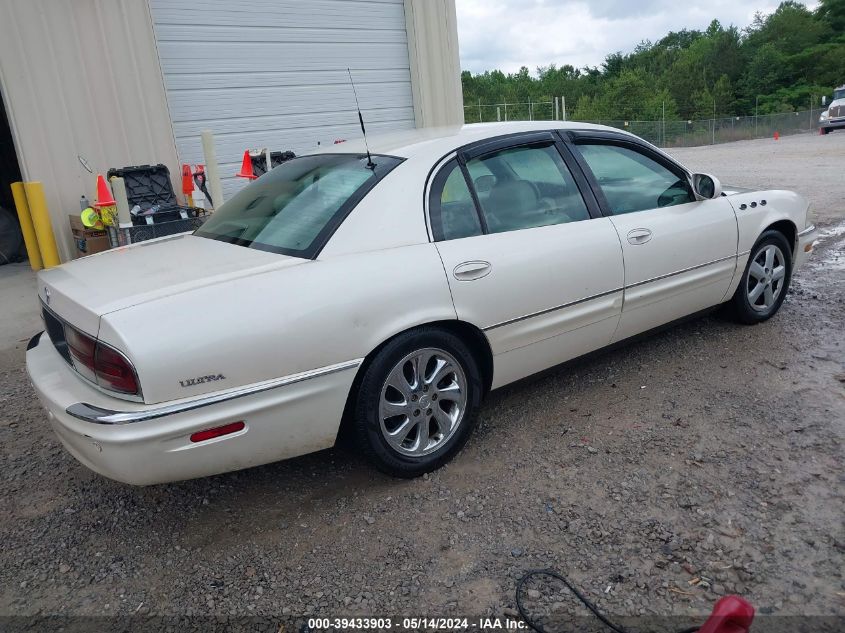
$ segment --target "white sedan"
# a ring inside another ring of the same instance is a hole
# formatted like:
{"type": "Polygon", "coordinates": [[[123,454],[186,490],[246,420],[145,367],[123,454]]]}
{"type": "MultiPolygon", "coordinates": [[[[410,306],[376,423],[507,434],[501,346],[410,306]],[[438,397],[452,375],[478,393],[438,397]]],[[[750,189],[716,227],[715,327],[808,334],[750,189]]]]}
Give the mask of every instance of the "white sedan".
{"type": "Polygon", "coordinates": [[[764,322],[781,307],[793,272],[811,251],[816,229],[807,222],[807,202],[792,191],[723,190],[715,176],[691,173],[656,147],[616,129],[577,123],[536,122],[474,125],[370,139],[370,148],[354,142],[287,162],[240,190],[197,231],[100,253],[38,274],[38,287],[47,334],[35,335],[28,347],[26,367],[59,440],[81,463],[108,477],[134,484],[168,482],[246,468],[331,447],[343,427],[377,468],[399,477],[414,477],[447,463],[466,443],[483,397],[489,390],[721,303],[742,323],[764,322]]]}

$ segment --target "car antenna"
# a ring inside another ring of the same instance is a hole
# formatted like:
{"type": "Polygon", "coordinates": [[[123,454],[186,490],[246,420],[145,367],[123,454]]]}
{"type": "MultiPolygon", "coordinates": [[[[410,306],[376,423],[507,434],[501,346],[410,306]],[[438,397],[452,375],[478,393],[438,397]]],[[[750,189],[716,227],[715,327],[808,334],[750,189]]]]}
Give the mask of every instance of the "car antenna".
{"type": "Polygon", "coordinates": [[[365,147],[368,161],[367,166],[369,169],[374,170],[376,166],[373,162],[370,153],[367,140],[365,127],[356,91],[352,77],[350,68],[347,68],[356,103],[357,111],[360,124],[364,139],[365,147]]]}

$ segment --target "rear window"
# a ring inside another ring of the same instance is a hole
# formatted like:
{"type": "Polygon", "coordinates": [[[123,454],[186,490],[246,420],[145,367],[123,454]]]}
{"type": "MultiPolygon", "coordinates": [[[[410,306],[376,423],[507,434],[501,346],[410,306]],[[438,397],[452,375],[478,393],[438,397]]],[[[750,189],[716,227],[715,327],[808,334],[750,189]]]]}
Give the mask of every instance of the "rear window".
{"type": "Polygon", "coordinates": [[[313,259],[353,208],[376,183],[402,161],[398,158],[381,155],[373,155],[374,168],[368,167],[367,155],[337,154],[324,154],[297,158],[284,163],[245,187],[217,210],[194,234],[199,236],[257,249],[313,259]]]}

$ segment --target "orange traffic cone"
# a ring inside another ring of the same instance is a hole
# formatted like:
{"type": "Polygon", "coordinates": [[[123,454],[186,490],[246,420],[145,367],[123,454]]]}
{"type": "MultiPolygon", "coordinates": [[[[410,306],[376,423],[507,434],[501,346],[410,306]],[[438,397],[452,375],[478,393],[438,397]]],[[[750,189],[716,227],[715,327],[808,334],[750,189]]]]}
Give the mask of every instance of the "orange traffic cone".
{"type": "Polygon", "coordinates": [[[182,188],[183,194],[188,195],[192,194],[194,186],[193,183],[193,179],[191,170],[190,165],[186,164],[182,164],[182,188]]]}
{"type": "Polygon", "coordinates": [[[192,196],[194,187],[193,178],[190,165],[186,164],[182,164],[182,191],[186,199],[186,203],[189,207],[193,207],[193,200],[192,196]]]}
{"type": "Polygon", "coordinates": [[[778,131],[775,131],[774,134],[774,139],[775,141],[779,140],[780,136],[778,131]]]}
{"type": "Polygon", "coordinates": [[[256,179],[257,177],[253,171],[252,162],[249,154],[249,150],[245,150],[244,154],[241,171],[240,173],[236,174],[237,177],[241,177],[249,179],[256,179]]]}
{"type": "Polygon", "coordinates": [[[115,206],[116,204],[111,190],[102,174],[98,174],[97,181],[97,200],[93,206],[99,208],[111,206],[115,206]]]}

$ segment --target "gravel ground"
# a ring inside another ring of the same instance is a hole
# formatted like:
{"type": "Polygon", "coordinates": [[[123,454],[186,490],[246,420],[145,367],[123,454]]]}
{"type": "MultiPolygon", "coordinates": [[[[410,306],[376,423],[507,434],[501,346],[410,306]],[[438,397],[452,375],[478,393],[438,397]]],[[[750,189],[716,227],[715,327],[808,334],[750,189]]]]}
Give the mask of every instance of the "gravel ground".
{"type": "MultiPolygon", "coordinates": [[[[820,616],[808,630],[839,630],[845,617],[845,477],[843,467],[845,423],[845,209],[841,159],[845,154],[845,132],[679,150],[672,152],[693,168],[710,171],[733,185],[793,188],[810,198],[825,234],[812,262],[799,272],[780,314],[765,324],[743,328],[711,316],[697,319],[623,348],[565,366],[491,394],[482,411],[478,430],[454,463],[425,478],[404,482],[377,474],[347,449],[337,449],[252,470],[171,485],[135,489],[97,476],[72,460],[49,430],[23,370],[25,339],[40,327],[33,310],[19,320],[17,341],[0,350],[0,544],[0,615],[321,615],[513,615],[515,583],[528,568],[553,567],[569,575],[605,612],[643,629],[643,616],[676,616],[678,627],[707,613],[720,594],[739,593],[752,600],[761,614],[820,616]]],[[[530,586],[525,599],[559,622],[579,610],[559,586],[530,586]]],[[[774,631],[780,618],[753,629],[774,631]]]]}

